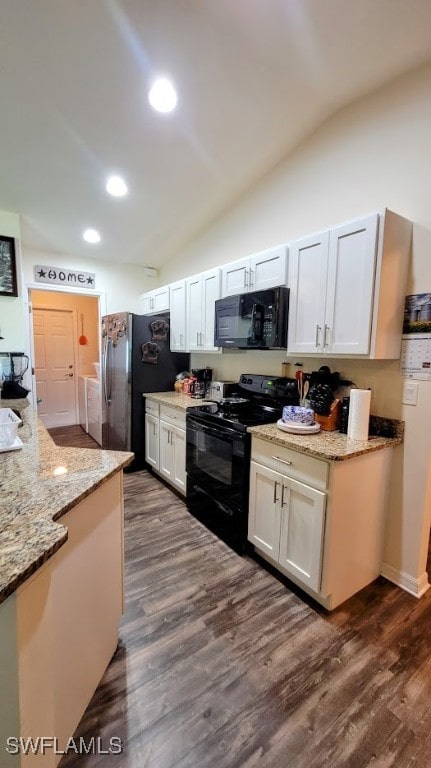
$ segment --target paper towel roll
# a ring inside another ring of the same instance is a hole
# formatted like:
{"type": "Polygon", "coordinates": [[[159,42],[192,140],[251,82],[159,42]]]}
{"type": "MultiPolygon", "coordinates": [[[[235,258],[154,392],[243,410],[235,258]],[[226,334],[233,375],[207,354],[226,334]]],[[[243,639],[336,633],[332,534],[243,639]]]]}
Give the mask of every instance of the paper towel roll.
{"type": "Polygon", "coordinates": [[[368,440],[369,420],[370,412],[371,390],[351,389],[350,394],[350,400],[347,436],[352,439],[365,441],[368,440]]]}

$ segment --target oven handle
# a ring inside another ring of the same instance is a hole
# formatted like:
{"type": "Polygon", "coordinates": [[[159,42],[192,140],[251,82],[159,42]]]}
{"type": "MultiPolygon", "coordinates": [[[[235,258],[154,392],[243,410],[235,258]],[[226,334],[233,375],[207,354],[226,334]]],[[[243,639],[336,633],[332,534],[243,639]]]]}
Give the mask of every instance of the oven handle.
{"type": "Polygon", "coordinates": [[[233,437],[244,442],[246,435],[241,433],[228,427],[222,429],[212,426],[204,424],[202,422],[188,416],[187,417],[187,425],[207,434],[231,441],[232,436],[233,437]]]}

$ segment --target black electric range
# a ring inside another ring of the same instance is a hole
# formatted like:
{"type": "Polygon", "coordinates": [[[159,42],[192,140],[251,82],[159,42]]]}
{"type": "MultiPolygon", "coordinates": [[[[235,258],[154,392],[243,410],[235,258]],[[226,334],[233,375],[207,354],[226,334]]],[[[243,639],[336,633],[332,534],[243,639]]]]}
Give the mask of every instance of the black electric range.
{"type": "Polygon", "coordinates": [[[187,505],[190,512],[240,553],[245,552],[247,536],[251,435],[247,431],[247,427],[276,422],[281,417],[283,405],[299,404],[297,382],[290,378],[249,374],[243,374],[239,379],[237,397],[188,409],[186,417],[186,435],[187,505]]]}

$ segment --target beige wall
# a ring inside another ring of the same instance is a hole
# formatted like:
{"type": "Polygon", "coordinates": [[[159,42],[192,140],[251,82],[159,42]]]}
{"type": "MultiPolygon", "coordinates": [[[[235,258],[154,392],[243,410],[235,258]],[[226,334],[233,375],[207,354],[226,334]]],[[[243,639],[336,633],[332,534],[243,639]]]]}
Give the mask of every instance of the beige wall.
{"type": "Polygon", "coordinates": [[[81,313],[83,317],[84,333],[88,344],[82,345],[78,343],[76,352],[78,364],[78,375],[95,375],[94,362],[99,360],[99,302],[97,297],[47,291],[32,290],[31,295],[33,308],[75,310],[76,314],[76,336],[78,340],[81,335],[81,313]]]}
{"type": "MultiPolygon", "coordinates": [[[[176,256],[162,271],[161,284],[179,278],[370,212],[386,206],[414,221],[413,249],[408,292],[429,292],[431,287],[431,176],[429,167],[431,154],[431,66],[411,74],[338,113],[272,172],[245,198],[184,251],[176,256]]],[[[353,380],[360,386],[373,386],[372,410],[377,414],[406,419],[406,438],[403,448],[398,450],[392,481],[392,493],[385,559],[390,566],[416,580],[424,577],[431,511],[428,490],[431,449],[431,383],[420,381],[417,407],[401,405],[402,380],[398,361],[374,362],[325,359],[325,363],[353,380]]],[[[278,373],[285,357],[282,353],[251,352],[217,355],[192,355],[194,366],[205,364],[214,366],[218,377],[231,379],[246,371],[278,373]]],[[[304,361],[305,370],[314,368],[320,361],[304,361]]]]}

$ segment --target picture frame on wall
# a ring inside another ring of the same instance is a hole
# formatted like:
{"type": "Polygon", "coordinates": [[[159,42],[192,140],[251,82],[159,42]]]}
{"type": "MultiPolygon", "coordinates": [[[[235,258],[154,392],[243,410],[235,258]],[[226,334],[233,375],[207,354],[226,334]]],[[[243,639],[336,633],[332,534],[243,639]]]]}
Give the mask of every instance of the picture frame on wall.
{"type": "Polygon", "coordinates": [[[13,237],[0,235],[0,296],[18,297],[16,266],[15,249],[15,242],[13,237]]]}

